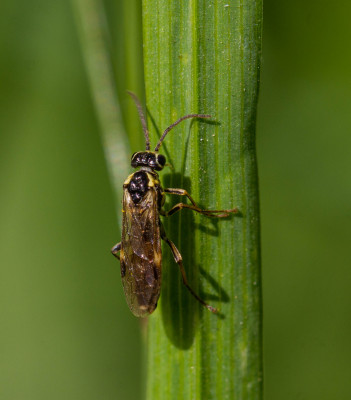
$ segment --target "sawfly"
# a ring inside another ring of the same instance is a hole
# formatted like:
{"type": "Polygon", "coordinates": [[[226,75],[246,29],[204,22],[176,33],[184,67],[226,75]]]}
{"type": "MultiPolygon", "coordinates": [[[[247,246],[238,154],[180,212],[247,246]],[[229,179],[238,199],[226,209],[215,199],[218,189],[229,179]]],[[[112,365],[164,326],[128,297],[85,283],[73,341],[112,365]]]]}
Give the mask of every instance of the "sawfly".
{"type": "Polygon", "coordinates": [[[160,215],[166,217],[186,208],[209,217],[226,217],[239,211],[235,208],[228,210],[205,210],[200,208],[186,190],[173,188],[162,188],[158,174],[164,167],[166,163],[166,157],[158,152],[162,143],[169,131],[185,119],[194,118],[210,118],[210,115],[198,114],[188,114],[177,120],[166,129],[161,136],[154,150],[150,151],[150,144],[149,133],[145,116],[141,105],[135,94],[128,92],[135,102],[144,132],[146,143],[146,150],[134,153],[131,158],[131,167],[140,169],[128,176],[123,185],[123,203],[122,207],[123,215],[121,242],[116,244],[111,250],[112,254],[120,260],[121,276],[126,300],[131,311],[136,317],[146,317],[155,310],[160,295],[162,276],[162,262],[161,239],[169,245],[174,258],[180,269],[184,285],[196,299],[210,311],[216,313],[217,309],[209,305],[197,295],[188,283],[182,260],[182,256],[172,241],[167,237],[160,219],[160,215]],[[163,208],[166,194],[185,196],[190,200],[191,204],[179,203],[166,212],[163,208]]]}

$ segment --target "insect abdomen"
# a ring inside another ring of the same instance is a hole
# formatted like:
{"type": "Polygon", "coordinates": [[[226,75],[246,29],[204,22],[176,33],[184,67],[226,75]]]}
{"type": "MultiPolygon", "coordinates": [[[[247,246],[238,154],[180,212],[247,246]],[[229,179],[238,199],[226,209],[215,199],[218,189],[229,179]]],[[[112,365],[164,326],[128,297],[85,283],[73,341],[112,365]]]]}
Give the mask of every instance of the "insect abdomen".
{"type": "Polygon", "coordinates": [[[128,305],[133,314],[139,317],[144,317],[150,314],[155,310],[160,293],[161,277],[161,269],[157,266],[140,259],[138,261],[134,260],[134,269],[130,265],[126,265],[125,260],[121,258],[121,270],[125,269],[125,275],[122,279],[125,294],[128,305]]]}

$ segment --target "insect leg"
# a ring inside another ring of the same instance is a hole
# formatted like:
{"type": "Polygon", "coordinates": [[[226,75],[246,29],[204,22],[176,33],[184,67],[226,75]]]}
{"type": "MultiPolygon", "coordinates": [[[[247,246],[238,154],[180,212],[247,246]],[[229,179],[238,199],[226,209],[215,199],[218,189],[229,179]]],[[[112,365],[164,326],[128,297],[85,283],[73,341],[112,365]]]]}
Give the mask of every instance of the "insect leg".
{"type": "Polygon", "coordinates": [[[179,251],[171,240],[167,238],[167,237],[163,229],[163,227],[161,227],[161,237],[170,247],[174,258],[180,269],[182,275],[183,283],[189,291],[195,298],[198,301],[203,305],[209,310],[214,313],[216,313],[219,311],[217,309],[209,305],[197,295],[189,285],[187,279],[183,263],[182,257],[179,251]]]}
{"type": "Polygon", "coordinates": [[[121,249],[121,242],[117,243],[111,250],[111,252],[116,258],[120,259],[119,255],[117,254],[121,249]]]}
{"type": "Polygon", "coordinates": [[[183,189],[167,188],[169,189],[164,189],[165,194],[166,193],[178,195],[185,196],[191,201],[192,205],[193,206],[182,203],[179,203],[172,207],[169,211],[164,213],[165,216],[170,216],[184,208],[187,208],[199,213],[205,215],[209,217],[214,217],[219,218],[228,217],[232,213],[237,213],[240,211],[236,208],[228,210],[205,210],[200,208],[193,199],[187,191],[183,189]]]}

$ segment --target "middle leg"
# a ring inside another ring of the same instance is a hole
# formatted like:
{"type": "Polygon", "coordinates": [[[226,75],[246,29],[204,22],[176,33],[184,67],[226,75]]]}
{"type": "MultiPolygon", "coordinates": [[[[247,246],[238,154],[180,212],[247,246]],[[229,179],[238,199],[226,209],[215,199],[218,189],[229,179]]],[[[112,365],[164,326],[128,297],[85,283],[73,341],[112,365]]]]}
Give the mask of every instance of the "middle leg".
{"type": "Polygon", "coordinates": [[[168,188],[163,190],[165,193],[178,195],[185,196],[191,201],[192,205],[185,204],[183,203],[179,203],[174,206],[167,212],[163,212],[162,215],[166,216],[170,216],[184,208],[187,208],[199,213],[205,215],[209,217],[222,218],[227,217],[231,214],[239,213],[237,212],[240,211],[236,208],[228,210],[205,210],[200,208],[186,190],[182,189],[168,188]]]}

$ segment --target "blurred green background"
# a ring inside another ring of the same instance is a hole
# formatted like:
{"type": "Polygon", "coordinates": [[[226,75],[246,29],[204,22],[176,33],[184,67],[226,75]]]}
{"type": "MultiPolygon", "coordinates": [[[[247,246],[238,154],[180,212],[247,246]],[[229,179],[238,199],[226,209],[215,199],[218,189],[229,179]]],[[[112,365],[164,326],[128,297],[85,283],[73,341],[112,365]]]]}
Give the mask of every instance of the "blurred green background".
{"type": "MultiPolygon", "coordinates": [[[[71,400],[142,399],[142,339],[139,321],[130,314],[123,298],[118,265],[108,251],[119,238],[114,203],[100,140],[99,129],[90,94],[71,3],[67,0],[58,2],[2,0],[0,17],[0,222],[0,400],[63,399],[71,400]]],[[[346,1],[331,2],[265,0],[262,73],[257,132],[261,201],[264,311],[265,396],[266,400],[295,399],[351,399],[351,267],[351,138],[350,131],[351,55],[349,45],[351,3],[346,1]]],[[[118,2],[107,1],[115,55],[123,54],[118,49],[119,25],[114,23],[121,15],[118,2]]],[[[122,92],[121,101],[125,111],[131,102],[122,92]]],[[[134,136],[132,147],[137,144],[141,136],[134,136]]],[[[121,60],[116,62],[117,76],[121,60]]]]}

